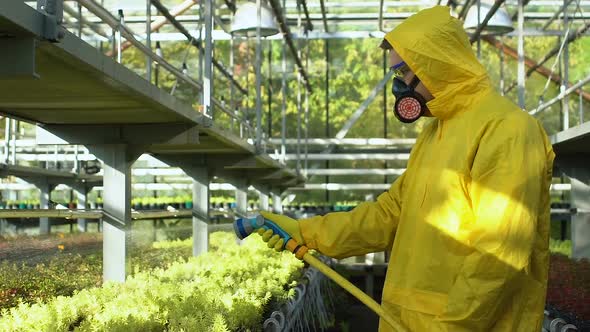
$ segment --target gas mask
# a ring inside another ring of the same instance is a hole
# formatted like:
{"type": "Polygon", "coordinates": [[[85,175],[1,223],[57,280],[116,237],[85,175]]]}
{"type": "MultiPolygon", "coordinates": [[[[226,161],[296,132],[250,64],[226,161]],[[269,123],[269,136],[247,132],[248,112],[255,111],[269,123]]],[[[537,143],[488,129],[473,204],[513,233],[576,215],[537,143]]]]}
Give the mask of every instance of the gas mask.
{"type": "Polygon", "coordinates": [[[424,115],[426,108],[426,103],[424,98],[414,90],[420,82],[418,77],[415,75],[408,86],[401,78],[395,76],[392,88],[392,93],[396,98],[394,109],[394,114],[401,122],[408,123],[412,123],[424,115]]]}

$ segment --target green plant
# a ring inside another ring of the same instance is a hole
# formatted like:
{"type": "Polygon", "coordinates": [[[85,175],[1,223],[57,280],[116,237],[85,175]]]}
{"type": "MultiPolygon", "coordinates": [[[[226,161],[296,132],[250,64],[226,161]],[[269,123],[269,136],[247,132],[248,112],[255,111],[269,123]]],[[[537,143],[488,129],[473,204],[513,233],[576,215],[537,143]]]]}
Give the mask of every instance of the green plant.
{"type": "MultiPolygon", "coordinates": [[[[266,304],[272,299],[281,301],[293,295],[292,288],[303,264],[288,253],[277,253],[267,248],[265,244],[256,237],[247,239],[240,245],[236,244],[234,234],[212,233],[209,252],[186,260],[180,259],[163,268],[137,272],[123,284],[109,283],[100,288],[83,289],[70,297],[58,297],[34,304],[21,303],[16,307],[2,311],[0,319],[0,331],[67,331],[72,330],[89,331],[201,331],[260,330],[266,304]]],[[[188,245],[189,241],[178,241],[159,247],[182,248],[188,245]]]]}
{"type": "Polygon", "coordinates": [[[560,240],[550,239],[550,243],[549,247],[551,253],[558,253],[566,256],[571,257],[572,251],[572,241],[570,240],[566,240],[562,241],[560,240]]]}

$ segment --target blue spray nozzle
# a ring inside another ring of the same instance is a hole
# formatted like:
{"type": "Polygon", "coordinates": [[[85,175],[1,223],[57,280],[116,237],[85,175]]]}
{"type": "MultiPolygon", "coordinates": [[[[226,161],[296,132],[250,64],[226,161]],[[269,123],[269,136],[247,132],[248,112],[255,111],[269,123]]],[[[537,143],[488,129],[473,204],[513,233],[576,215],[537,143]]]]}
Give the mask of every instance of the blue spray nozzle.
{"type": "Polygon", "coordinates": [[[257,215],[256,217],[252,218],[239,218],[234,221],[234,231],[238,237],[238,238],[243,239],[258,229],[262,228],[265,229],[271,229],[273,233],[278,235],[283,239],[285,245],[291,238],[291,236],[276,224],[270,220],[266,219],[261,215],[257,215]]]}

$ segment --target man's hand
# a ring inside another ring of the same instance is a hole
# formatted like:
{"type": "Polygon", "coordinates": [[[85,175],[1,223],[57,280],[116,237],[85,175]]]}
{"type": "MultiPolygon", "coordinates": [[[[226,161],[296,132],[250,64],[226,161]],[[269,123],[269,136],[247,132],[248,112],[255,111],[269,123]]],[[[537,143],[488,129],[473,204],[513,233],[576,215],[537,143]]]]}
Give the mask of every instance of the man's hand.
{"type": "MultiPolygon", "coordinates": [[[[303,246],[304,242],[301,232],[298,221],[286,216],[282,215],[274,214],[269,212],[261,211],[260,214],[266,219],[270,220],[287,233],[299,244],[303,246]]],[[[283,250],[284,240],[278,234],[274,234],[271,229],[266,230],[261,228],[257,231],[262,237],[265,242],[267,242],[269,248],[273,248],[279,252],[283,250]]]]}

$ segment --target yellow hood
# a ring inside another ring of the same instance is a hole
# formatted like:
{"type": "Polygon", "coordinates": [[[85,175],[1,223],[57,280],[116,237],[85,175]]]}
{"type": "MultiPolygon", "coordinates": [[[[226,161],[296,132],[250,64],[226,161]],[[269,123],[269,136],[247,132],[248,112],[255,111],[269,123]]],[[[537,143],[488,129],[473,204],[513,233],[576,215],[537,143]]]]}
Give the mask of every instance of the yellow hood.
{"type": "Polygon", "coordinates": [[[487,90],[491,87],[485,68],[478,61],[470,45],[468,37],[463,28],[462,22],[450,15],[450,8],[445,6],[436,6],[421,11],[405,20],[390,32],[386,34],[385,38],[419,78],[435,98],[427,104],[432,114],[439,119],[446,119],[451,117],[456,113],[468,108],[487,90]]]}

